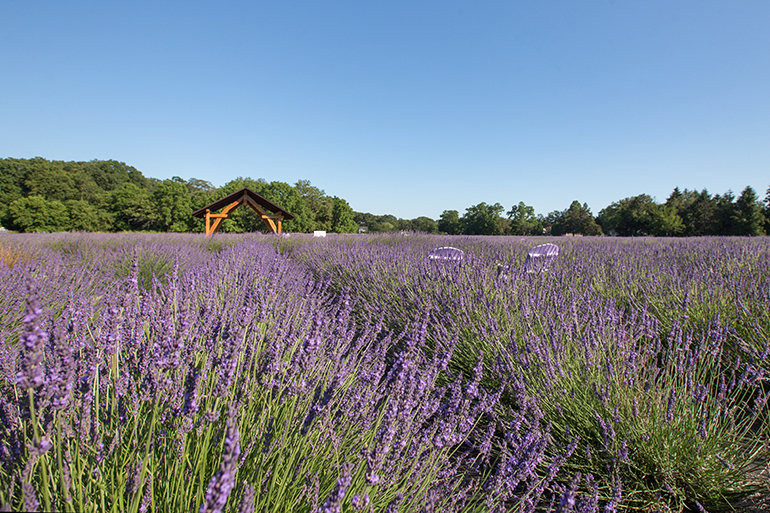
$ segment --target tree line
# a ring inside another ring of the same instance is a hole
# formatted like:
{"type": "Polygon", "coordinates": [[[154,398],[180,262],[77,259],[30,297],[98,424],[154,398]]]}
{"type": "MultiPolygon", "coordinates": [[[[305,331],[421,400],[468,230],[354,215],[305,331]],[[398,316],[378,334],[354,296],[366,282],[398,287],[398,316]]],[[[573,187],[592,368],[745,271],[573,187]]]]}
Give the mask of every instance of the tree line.
{"type": "Polygon", "coordinates": [[[705,189],[701,191],[675,188],[664,203],[658,203],[647,194],[630,197],[612,203],[594,216],[587,204],[574,201],[564,211],[554,211],[546,215],[536,215],[533,207],[520,202],[504,213],[505,208],[499,203],[492,205],[482,203],[468,208],[462,217],[456,210],[444,210],[438,223],[438,230],[450,234],[521,235],[567,235],[673,236],[739,235],[750,236],[770,234],[770,187],[762,201],[752,187],[747,186],[737,199],[731,191],[718,195],[712,195],[705,189]]]}
{"type": "MultiPolygon", "coordinates": [[[[32,159],[0,158],[0,223],[7,228],[23,232],[84,231],[148,231],[203,232],[204,221],[190,216],[192,212],[246,186],[296,217],[283,223],[285,232],[307,232],[318,230],[347,234],[361,229],[372,232],[416,231],[431,233],[482,235],[600,235],[639,236],[760,235],[770,233],[770,187],[763,201],[751,187],[746,187],[737,199],[731,191],[713,196],[705,189],[701,191],[675,188],[665,203],[657,203],[650,195],[643,194],[614,202],[594,216],[587,204],[574,200],[566,210],[536,215],[533,207],[519,201],[507,211],[503,205],[482,203],[468,207],[462,215],[456,210],[445,210],[437,221],[424,216],[409,220],[387,215],[354,212],[346,200],[326,193],[304,179],[293,184],[240,177],[216,188],[208,181],[193,178],[186,180],[179,177],[163,180],[146,177],[134,167],[113,160],[80,162],[51,161],[37,157],[32,159]]],[[[265,231],[265,226],[251,209],[234,210],[219,230],[226,232],[265,231]]]]}
{"type": "MultiPolygon", "coordinates": [[[[162,180],[146,177],[134,167],[114,160],[81,162],[50,161],[38,157],[31,159],[0,158],[0,222],[4,227],[22,232],[91,231],[109,232],[122,231],[203,232],[205,221],[192,217],[191,213],[231,193],[246,187],[293,214],[296,218],[282,222],[286,232],[306,232],[317,230],[345,233],[357,231],[358,225],[354,219],[354,212],[345,199],[326,195],[324,191],[302,180],[293,185],[278,181],[268,182],[263,179],[237,178],[220,187],[214,187],[210,182],[194,178],[187,180],[178,177],[162,180]]],[[[265,231],[265,226],[251,209],[241,208],[234,211],[221,225],[220,232],[238,232],[265,231]]]]}

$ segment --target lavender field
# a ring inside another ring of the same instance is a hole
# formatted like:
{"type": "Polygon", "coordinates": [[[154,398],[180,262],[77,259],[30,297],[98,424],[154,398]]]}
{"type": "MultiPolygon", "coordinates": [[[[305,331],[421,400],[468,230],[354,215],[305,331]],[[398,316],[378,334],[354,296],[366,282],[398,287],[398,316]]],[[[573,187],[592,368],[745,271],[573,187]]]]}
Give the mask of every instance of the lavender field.
{"type": "Polygon", "coordinates": [[[468,511],[720,511],[765,505],[770,494],[770,238],[711,238],[681,239],[446,237],[415,234],[326,237],[246,235],[172,235],[0,234],[0,507],[11,510],[148,512],[152,511],[325,511],[468,511]],[[530,247],[545,242],[558,243],[562,252],[547,273],[497,276],[498,263],[520,268],[530,247]],[[463,263],[428,261],[429,249],[451,245],[466,252],[463,263]]]}

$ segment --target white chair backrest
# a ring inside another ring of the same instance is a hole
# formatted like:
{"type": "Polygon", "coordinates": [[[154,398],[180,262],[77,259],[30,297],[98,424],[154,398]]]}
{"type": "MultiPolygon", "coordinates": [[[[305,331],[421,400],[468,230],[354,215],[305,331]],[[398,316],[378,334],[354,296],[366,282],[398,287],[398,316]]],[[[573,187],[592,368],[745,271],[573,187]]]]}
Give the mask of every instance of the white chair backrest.
{"type": "Polygon", "coordinates": [[[464,258],[464,253],[462,250],[452,247],[439,247],[431,250],[428,255],[428,259],[432,261],[449,261],[462,262],[464,258]]]}
{"type": "Polygon", "coordinates": [[[559,253],[559,249],[557,245],[548,243],[536,246],[529,250],[527,257],[523,266],[523,270],[528,273],[540,273],[548,270],[559,253]]]}

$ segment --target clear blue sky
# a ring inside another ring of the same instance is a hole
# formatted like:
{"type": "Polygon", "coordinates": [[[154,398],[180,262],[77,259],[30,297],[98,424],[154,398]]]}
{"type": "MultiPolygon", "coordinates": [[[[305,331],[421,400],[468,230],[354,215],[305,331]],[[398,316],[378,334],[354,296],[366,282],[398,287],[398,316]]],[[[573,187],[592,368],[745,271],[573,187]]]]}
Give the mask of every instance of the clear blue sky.
{"type": "Polygon", "coordinates": [[[588,203],[594,214],[614,201],[646,192],[663,202],[675,187],[739,194],[749,184],[763,198],[770,183],[770,1],[742,1],[410,1],[218,2],[1,0],[0,5],[0,157],[42,157],[53,160],[116,159],[156,178],[200,178],[219,186],[240,175],[294,183],[301,178],[349,202],[353,210],[408,218],[439,217],[443,210],[463,211],[472,204],[500,202],[507,209],[522,200],[542,214],[567,208],[573,199],[588,203]]]}

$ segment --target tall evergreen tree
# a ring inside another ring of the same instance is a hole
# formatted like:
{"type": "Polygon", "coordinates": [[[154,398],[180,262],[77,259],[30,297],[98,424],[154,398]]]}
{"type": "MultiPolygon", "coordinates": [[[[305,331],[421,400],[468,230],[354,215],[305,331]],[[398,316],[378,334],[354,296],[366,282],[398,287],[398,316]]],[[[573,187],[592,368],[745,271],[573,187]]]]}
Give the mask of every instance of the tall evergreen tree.
{"type": "Polygon", "coordinates": [[[757,197],[756,193],[752,187],[747,186],[742,192],[736,203],[738,214],[739,212],[738,231],[738,235],[749,235],[753,236],[765,234],[764,226],[765,222],[765,218],[762,212],[762,206],[757,197]]]}
{"type": "Polygon", "coordinates": [[[765,230],[766,234],[770,234],[770,187],[768,187],[765,198],[764,203],[763,210],[763,214],[765,218],[765,230]]]}

